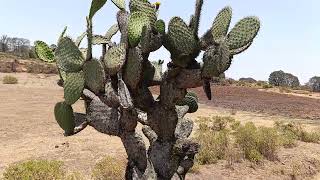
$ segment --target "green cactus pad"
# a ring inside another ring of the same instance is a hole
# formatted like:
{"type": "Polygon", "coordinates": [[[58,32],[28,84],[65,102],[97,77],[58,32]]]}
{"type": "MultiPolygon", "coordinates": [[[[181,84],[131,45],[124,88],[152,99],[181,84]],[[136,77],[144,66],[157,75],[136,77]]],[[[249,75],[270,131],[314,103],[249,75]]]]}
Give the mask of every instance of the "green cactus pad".
{"type": "Polygon", "coordinates": [[[84,88],[85,82],[84,77],[84,73],[81,71],[77,73],[67,73],[66,79],[64,82],[64,96],[66,104],[72,105],[73,104],[79,99],[82,94],[84,88]]]}
{"type": "Polygon", "coordinates": [[[155,24],[155,27],[158,33],[163,34],[165,34],[165,27],[166,29],[165,22],[164,21],[160,19],[161,20],[157,20],[155,24]]]}
{"type": "Polygon", "coordinates": [[[37,55],[42,61],[49,62],[54,62],[55,58],[54,60],[54,55],[52,50],[45,42],[41,41],[36,41],[35,44],[35,51],[37,55]]]}
{"type": "Polygon", "coordinates": [[[194,31],[190,28],[188,26],[180,17],[173,17],[169,23],[169,28],[168,33],[166,37],[166,48],[171,52],[172,60],[173,58],[173,63],[179,66],[185,67],[191,60],[197,56],[200,51],[199,43],[193,32],[194,31]]]}
{"type": "Polygon", "coordinates": [[[231,61],[231,57],[230,52],[225,44],[221,44],[221,45],[217,47],[212,47],[214,46],[209,47],[207,51],[204,53],[203,60],[202,76],[205,78],[219,77],[219,75],[227,70],[230,66],[231,61]]]}
{"type": "Polygon", "coordinates": [[[93,45],[97,45],[108,44],[109,42],[109,41],[105,36],[99,35],[94,35],[92,38],[92,43],[93,45]]]}
{"type": "Polygon", "coordinates": [[[124,64],[126,59],[126,45],[122,43],[111,48],[107,51],[105,56],[104,58],[104,62],[106,69],[106,73],[110,74],[108,75],[113,75],[117,74],[124,64]]]}
{"type": "Polygon", "coordinates": [[[197,102],[199,101],[197,94],[194,92],[190,92],[192,91],[188,92],[187,91],[186,97],[189,96],[194,98],[198,101],[197,102]]]}
{"type": "Polygon", "coordinates": [[[130,48],[128,52],[128,58],[125,67],[124,74],[123,78],[125,82],[130,89],[136,89],[141,79],[143,66],[143,60],[142,53],[140,48],[130,48]]]}
{"type": "Polygon", "coordinates": [[[98,11],[104,6],[107,1],[108,0],[92,0],[90,11],[89,16],[90,19],[94,18],[93,17],[96,13],[98,11]]]}
{"type": "Polygon", "coordinates": [[[111,41],[112,37],[119,31],[119,27],[118,24],[113,24],[115,25],[111,26],[105,35],[105,38],[109,41],[111,41]]]}
{"type": "Polygon", "coordinates": [[[76,72],[80,71],[85,60],[80,50],[79,49],[71,39],[67,37],[63,37],[59,42],[58,46],[55,52],[55,56],[57,63],[58,68],[59,68],[66,72],[76,72]]]}
{"type": "Polygon", "coordinates": [[[186,96],[183,100],[177,103],[178,106],[183,106],[187,105],[189,108],[188,113],[193,113],[197,111],[198,110],[198,106],[197,99],[191,96],[186,96]]]}
{"type": "Polygon", "coordinates": [[[130,10],[131,13],[136,12],[140,12],[146,15],[149,19],[152,26],[155,24],[157,18],[156,11],[155,7],[149,2],[145,0],[131,0],[129,4],[130,10]]]}
{"type": "Polygon", "coordinates": [[[141,39],[143,28],[145,26],[150,26],[150,23],[146,15],[141,12],[134,12],[129,16],[128,29],[128,35],[129,43],[131,47],[136,47],[139,43],[141,39]]]}
{"type": "Polygon", "coordinates": [[[260,28],[260,22],[258,18],[256,17],[246,17],[238,22],[228,35],[227,40],[227,44],[230,50],[232,50],[240,48],[247,45],[251,42],[253,41],[253,40],[256,36],[257,35],[260,28]]]}
{"type": "Polygon", "coordinates": [[[66,72],[62,71],[64,70],[58,69],[59,74],[60,78],[64,81],[66,80],[66,76],[67,76],[66,72]]]}
{"type": "Polygon", "coordinates": [[[55,105],[54,110],[55,118],[60,127],[64,130],[66,135],[72,135],[74,132],[75,124],[73,111],[72,107],[64,102],[60,102],[55,105]]]}
{"type": "Polygon", "coordinates": [[[59,37],[57,44],[59,43],[59,42],[64,36],[68,28],[69,27],[65,26],[59,37]]]}
{"type": "Polygon", "coordinates": [[[87,32],[83,32],[76,40],[75,42],[76,46],[78,46],[79,47],[82,41],[87,34],[87,32]]]}
{"type": "Polygon", "coordinates": [[[121,10],[125,10],[126,4],[125,5],[125,0],[112,0],[113,3],[121,10]]]}
{"type": "Polygon", "coordinates": [[[231,20],[232,16],[232,11],[231,7],[225,7],[219,12],[213,23],[211,32],[213,37],[214,42],[219,43],[224,40],[224,39],[226,36],[227,35],[231,20]]]}
{"type": "Polygon", "coordinates": [[[97,94],[98,93],[104,90],[105,82],[105,74],[103,66],[101,62],[93,59],[94,60],[88,61],[86,62],[83,67],[84,74],[85,80],[85,85],[92,91],[97,94]]]}

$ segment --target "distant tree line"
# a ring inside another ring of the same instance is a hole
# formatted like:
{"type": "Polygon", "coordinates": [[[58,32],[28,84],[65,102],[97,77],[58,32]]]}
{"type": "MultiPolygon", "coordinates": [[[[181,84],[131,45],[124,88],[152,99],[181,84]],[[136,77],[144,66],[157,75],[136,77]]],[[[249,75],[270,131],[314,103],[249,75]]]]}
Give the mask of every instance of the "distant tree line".
{"type": "Polygon", "coordinates": [[[9,37],[6,35],[2,35],[0,38],[0,52],[2,52],[12,54],[20,57],[27,58],[35,58],[34,48],[30,45],[30,40],[23,38],[13,37],[9,37]]]}

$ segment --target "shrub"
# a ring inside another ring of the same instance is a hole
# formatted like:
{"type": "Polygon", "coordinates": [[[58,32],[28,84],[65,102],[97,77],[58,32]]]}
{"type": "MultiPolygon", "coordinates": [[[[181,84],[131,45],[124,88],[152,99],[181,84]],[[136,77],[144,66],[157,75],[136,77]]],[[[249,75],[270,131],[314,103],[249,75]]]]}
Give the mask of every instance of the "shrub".
{"type": "Polygon", "coordinates": [[[235,136],[236,142],[241,148],[244,152],[245,158],[253,162],[261,161],[262,157],[268,158],[266,159],[270,160],[274,160],[276,157],[276,151],[279,149],[280,145],[280,137],[278,133],[275,128],[271,128],[263,127],[257,128],[251,121],[250,123],[246,123],[244,126],[240,126],[235,133],[235,136]]]}
{"type": "Polygon", "coordinates": [[[258,82],[254,79],[250,77],[246,78],[240,78],[239,81],[247,83],[254,83],[258,82]]]}
{"type": "Polygon", "coordinates": [[[320,92],[320,77],[315,76],[311,78],[307,84],[308,87],[314,92],[320,92]]]}
{"type": "Polygon", "coordinates": [[[93,170],[92,177],[95,180],[123,180],[124,175],[125,171],[126,163],[127,162],[108,156],[106,157],[96,164],[93,170]]]}
{"type": "Polygon", "coordinates": [[[198,131],[195,139],[198,141],[201,146],[200,152],[197,154],[196,158],[197,162],[201,165],[208,164],[212,164],[217,162],[217,160],[220,160],[225,158],[225,153],[229,146],[231,141],[229,131],[225,130],[217,132],[216,131],[206,130],[202,130],[198,131]]]}
{"type": "Polygon", "coordinates": [[[262,88],[267,89],[273,88],[273,86],[269,84],[263,84],[262,88]]]}
{"type": "Polygon", "coordinates": [[[3,84],[17,84],[18,83],[18,79],[15,77],[10,75],[6,75],[5,77],[4,75],[2,82],[3,80],[3,84]]]}
{"type": "Polygon", "coordinates": [[[3,175],[4,176],[4,180],[35,180],[54,180],[65,179],[66,174],[64,170],[63,169],[63,163],[59,161],[36,160],[35,160],[30,160],[32,161],[28,161],[11,165],[5,171],[3,175]]]}

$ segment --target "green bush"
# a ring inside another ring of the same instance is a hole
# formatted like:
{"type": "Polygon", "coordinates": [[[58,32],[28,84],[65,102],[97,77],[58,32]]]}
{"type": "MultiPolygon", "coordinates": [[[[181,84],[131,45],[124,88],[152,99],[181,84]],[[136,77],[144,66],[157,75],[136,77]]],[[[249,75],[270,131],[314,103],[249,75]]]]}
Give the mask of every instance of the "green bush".
{"type": "Polygon", "coordinates": [[[66,175],[65,171],[63,169],[63,163],[59,161],[36,160],[30,160],[32,161],[28,161],[11,165],[5,171],[3,175],[4,176],[4,180],[60,180],[65,179],[66,175]]]}
{"type": "Polygon", "coordinates": [[[18,79],[15,77],[10,75],[6,75],[5,77],[4,75],[2,82],[3,80],[3,84],[17,84],[18,83],[18,79]]]}
{"type": "Polygon", "coordinates": [[[241,148],[244,152],[245,158],[253,162],[261,161],[262,157],[268,158],[266,159],[270,160],[275,160],[276,158],[276,152],[280,147],[281,143],[279,134],[275,128],[261,127],[257,128],[252,122],[250,122],[238,128],[235,133],[235,138],[236,142],[241,148]]]}
{"type": "Polygon", "coordinates": [[[96,164],[93,170],[92,177],[95,180],[123,180],[124,178],[126,163],[127,162],[108,156],[106,157],[96,164]]]}

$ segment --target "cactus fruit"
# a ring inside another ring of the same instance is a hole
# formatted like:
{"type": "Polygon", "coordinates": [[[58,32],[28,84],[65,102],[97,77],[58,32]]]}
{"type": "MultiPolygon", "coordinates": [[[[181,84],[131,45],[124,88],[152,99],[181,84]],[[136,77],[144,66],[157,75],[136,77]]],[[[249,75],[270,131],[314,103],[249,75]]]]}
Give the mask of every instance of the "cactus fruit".
{"type": "Polygon", "coordinates": [[[118,24],[114,24],[114,25],[110,27],[108,31],[106,32],[105,36],[106,40],[111,41],[112,37],[119,31],[119,25],[118,24]]]}
{"type": "Polygon", "coordinates": [[[198,109],[198,104],[197,99],[191,96],[185,96],[182,101],[181,101],[176,104],[179,106],[183,106],[187,105],[189,108],[188,113],[193,113],[197,111],[198,109]]]}
{"type": "Polygon", "coordinates": [[[126,48],[125,44],[122,43],[110,48],[106,53],[104,58],[104,62],[106,69],[106,73],[110,74],[108,75],[113,75],[117,74],[124,64],[126,59],[126,48]]]}
{"type": "Polygon", "coordinates": [[[112,0],[113,3],[121,10],[125,10],[126,4],[125,5],[125,0],[112,0]]]}
{"type": "Polygon", "coordinates": [[[71,105],[75,103],[81,96],[84,88],[85,82],[84,78],[84,74],[81,70],[80,72],[74,73],[67,73],[66,78],[64,82],[64,93],[65,103],[71,105]]]}
{"type": "Polygon", "coordinates": [[[96,13],[98,11],[104,6],[107,1],[108,0],[92,0],[92,2],[89,15],[89,19],[92,19],[93,17],[96,13]]]}
{"type": "Polygon", "coordinates": [[[150,22],[147,17],[144,13],[138,11],[138,12],[131,13],[129,17],[128,28],[128,33],[129,43],[131,47],[136,47],[139,43],[141,39],[143,28],[145,26],[150,26],[150,22]]]}
{"type": "Polygon", "coordinates": [[[223,8],[218,14],[215,19],[212,26],[212,30],[211,31],[214,42],[218,43],[223,42],[228,32],[232,16],[232,11],[231,7],[227,6],[228,7],[223,8]]]}
{"type": "Polygon", "coordinates": [[[260,22],[258,18],[256,17],[246,17],[238,22],[233,29],[229,33],[226,41],[228,46],[230,50],[241,48],[247,45],[251,42],[253,41],[253,40],[256,36],[260,28],[260,22]]]}
{"type": "Polygon", "coordinates": [[[64,102],[60,102],[55,105],[54,110],[55,118],[60,127],[65,131],[65,135],[72,135],[74,132],[75,124],[73,111],[72,107],[64,102]]]}
{"type": "Polygon", "coordinates": [[[61,38],[58,44],[58,46],[55,52],[55,56],[57,63],[58,68],[66,72],[77,72],[81,70],[85,59],[84,58],[81,52],[74,42],[70,38],[66,37],[62,37],[64,38],[61,38]]]}
{"type": "Polygon", "coordinates": [[[174,64],[181,67],[185,67],[196,57],[197,57],[200,51],[199,43],[191,28],[179,17],[173,17],[169,23],[169,28],[168,32],[166,36],[166,47],[171,53],[171,57],[173,61],[174,64]]]}
{"type": "Polygon", "coordinates": [[[97,94],[98,93],[104,90],[105,82],[105,74],[103,66],[101,62],[97,60],[93,59],[93,60],[85,62],[83,69],[85,81],[85,85],[93,92],[97,94]]]}
{"type": "Polygon", "coordinates": [[[55,58],[54,60],[54,55],[52,50],[45,42],[41,41],[35,41],[35,51],[37,55],[42,61],[49,62],[54,62],[55,58]]]}

